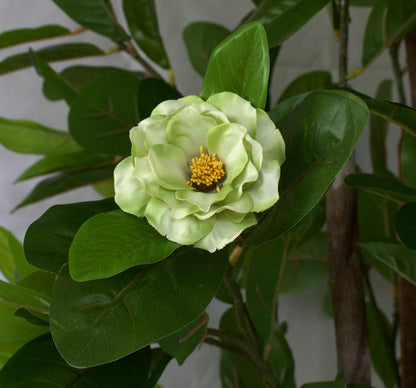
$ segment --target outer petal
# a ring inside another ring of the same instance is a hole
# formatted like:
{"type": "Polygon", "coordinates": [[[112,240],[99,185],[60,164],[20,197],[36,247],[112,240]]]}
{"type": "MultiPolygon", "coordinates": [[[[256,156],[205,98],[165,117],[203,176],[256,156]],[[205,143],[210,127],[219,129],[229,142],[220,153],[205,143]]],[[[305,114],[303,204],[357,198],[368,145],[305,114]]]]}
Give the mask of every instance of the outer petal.
{"type": "Polygon", "coordinates": [[[166,236],[170,240],[183,245],[190,245],[201,239],[211,231],[214,225],[214,220],[212,219],[201,221],[194,217],[192,215],[178,220],[172,218],[171,209],[166,203],[159,199],[152,198],[148,204],[144,213],[145,216],[150,224],[161,234],[166,236]]]}
{"type": "Polygon", "coordinates": [[[170,144],[156,144],[151,147],[149,151],[148,158],[150,166],[161,186],[171,190],[191,190],[191,187],[186,183],[189,178],[189,168],[187,163],[185,154],[182,149],[170,144]]]}
{"type": "Polygon", "coordinates": [[[142,186],[150,196],[156,196],[159,186],[159,184],[155,176],[150,167],[149,162],[147,157],[143,157],[141,158],[134,158],[134,169],[132,173],[135,178],[139,181],[142,186]]]}
{"type": "Polygon", "coordinates": [[[201,112],[215,110],[215,107],[214,107],[206,102],[201,98],[197,96],[193,95],[191,95],[182,98],[178,100],[185,104],[187,106],[191,105],[199,113],[203,113],[201,112]]]}
{"type": "Polygon", "coordinates": [[[256,110],[250,103],[250,102],[231,92],[221,92],[211,96],[207,99],[207,103],[211,104],[224,113],[231,122],[238,123],[245,127],[252,138],[256,138],[256,110]]]}
{"type": "Polygon", "coordinates": [[[179,100],[166,100],[157,105],[153,110],[150,117],[155,116],[161,115],[162,116],[167,116],[172,114],[176,112],[188,104],[182,102],[179,100]]]}
{"type": "Polygon", "coordinates": [[[231,242],[245,229],[257,223],[256,219],[252,213],[250,213],[240,222],[236,223],[231,220],[226,216],[222,214],[216,216],[215,224],[210,233],[208,234],[198,242],[194,243],[194,246],[213,252],[218,249],[222,248],[227,244],[231,242]]]}
{"type": "Polygon", "coordinates": [[[172,210],[172,217],[176,219],[180,219],[199,211],[199,208],[195,205],[192,204],[185,201],[181,201],[177,200],[175,195],[175,191],[168,190],[160,187],[157,194],[158,198],[162,199],[172,210]]]}
{"type": "Polygon", "coordinates": [[[260,143],[253,139],[248,135],[246,135],[244,139],[244,143],[248,152],[249,156],[250,154],[250,159],[253,163],[257,170],[260,170],[262,165],[263,157],[263,151],[262,147],[260,143]]]}
{"type": "Polygon", "coordinates": [[[130,140],[132,144],[131,152],[133,157],[142,157],[146,155],[148,151],[145,146],[146,134],[141,126],[136,126],[131,129],[129,133],[130,139],[130,140]]]}
{"type": "Polygon", "coordinates": [[[144,210],[151,197],[148,194],[141,183],[134,177],[133,172],[134,168],[131,157],[127,157],[117,165],[114,171],[115,189],[115,201],[123,211],[130,213],[139,217],[143,216],[144,210]]]}
{"type": "Polygon", "coordinates": [[[145,147],[148,152],[150,147],[156,144],[167,144],[166,133],[166,128],[170,119],[169,117],[159,118],[150,117],[139,123],[139,128],[143,130],[146,135],[145,143],[145,147]]]}
{"type": "Polygon", "coordinates": [[[199,150],[202,145],[206,151],[207,147],[207,132],[213,127],[217,125],[216,121],[210,117],[201,115],[195,110],[193,106],[189,106],[184,108],[170,120],[167,126],[166,133],[167,140],[172,144],[180,148],[184,151],[187,158],[188,165],[192,162],[192,158],[200,155],[199,150]]]}

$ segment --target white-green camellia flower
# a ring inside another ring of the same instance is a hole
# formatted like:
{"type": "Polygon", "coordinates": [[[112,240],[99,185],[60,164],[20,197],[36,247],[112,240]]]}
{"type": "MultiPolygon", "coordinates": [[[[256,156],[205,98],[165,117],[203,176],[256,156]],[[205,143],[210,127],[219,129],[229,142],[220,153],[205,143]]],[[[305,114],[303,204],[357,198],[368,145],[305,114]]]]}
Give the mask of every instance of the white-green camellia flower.
{"type": "Polygon", "coordinates": [[[119,163],[115,170],[115,200],[122,210],[140,217],[144,216],[155,229],[170,240],[183,245],[192,245],[212,252],[232,241],[246,228],[256,224],[254,213],[270,208],[278,199],[278,185],[281,165],[285,158],[283,138],[264,110],[256,109],[247,101],[232,92],[221,92],[208,98],[206,102],[196,96],[190,96],[175,100],[164,101],[155,108],[150,116],[131,129],[132,155],[119,163]]]}

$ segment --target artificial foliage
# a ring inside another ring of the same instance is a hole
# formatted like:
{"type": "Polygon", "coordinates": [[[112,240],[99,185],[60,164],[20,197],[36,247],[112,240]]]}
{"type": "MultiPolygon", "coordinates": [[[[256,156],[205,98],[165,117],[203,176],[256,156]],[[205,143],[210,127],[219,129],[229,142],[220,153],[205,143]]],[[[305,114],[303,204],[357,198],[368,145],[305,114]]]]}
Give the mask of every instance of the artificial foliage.
{"type": "Polygon", "coordinates": [[[221,348],[218,372],[223,388],[296,388],[295,371],[303,368],[294,357],[285,334],[292,323],[279,320],[279,294],[305,290],[325,280],[333,288],[324,302],[326,314],[335,320],[338,366],[332,381],[306,383],[302,388],[371,387],[370,366],[386,388],[416,386],[416,347],[412,353],[411,343],[416,343],[416,287],[416,111],[405,103],[404,85],[409,71],[411,92],[416,93],[412,62],[416,63],[416,4],[414,0],[253,0],[252,11],[231,30],[213,22],[191,22],[176,38],[183,39],[192,65],[202,78],[202,88],[184,97],[163,41],[154,0],[122,0],[122,20],[109,0],[51,0],[80,26],[75,32],[56,24],[0,32],[0,49],[21,45],[21,52],[0,60],[0,76],[32,67],[43,82],[42,92],[49,101],[64,100],[68,107],[68,131],[48,127],[37,121],[0,117],[0,144],[14,152],[42,156],[17,178],[17,182],[37,177],[41,179],[14,210],[89,184],[103,196],[102,200],[53,205],[29,226],[22,244],[3,224],[0,230],[0,271],[5,280],[0,282],[0,387],[155,387],[172,358],[180,365],[201,345],[221,348]],[[271,88],[281,45],[325,7],[339,45],[340,72],[337,80],[325,69],[299,74],[275,102],[271,88]],[[398,101],[392,101],[392,81],[382,81],[374,98],[350,87],[349,80],[372,70],[372,64],[385,49],[390,52],[398,101]],[[370,11],[362,45],[362,67],[347,73],[349,7],[370,11]],[[393,319],[380,308],[370,274],[377,272],[390,283],[395,307],[393,319]],[[367,125],[370,136],[371,173],[362,173],[355,167],[354,150],[367,125]],[[136,68],[84,65],[83,59],[123,53],[135,59],[136,68]],[[387,136],[391,122],[402,138],[397,153],[400,170],[392,172],[387,162],[387,136]],[[110,52],[76,38],[88,29],[116,44],[110,52]],[[228,305],[217,327],[213,327],[205,309],[215,297],[228,305]],[[401,42],[405,41],[410,65],[403,70],[398,54],[401,42]],[[54,61],[78,60],[58,73],[54,61]],[[44,47],[34,50],[29,48],[34,41],[44,41],[44,47]],[[71,36],[73,41],[55,44],[54,39],[71,36]]]}

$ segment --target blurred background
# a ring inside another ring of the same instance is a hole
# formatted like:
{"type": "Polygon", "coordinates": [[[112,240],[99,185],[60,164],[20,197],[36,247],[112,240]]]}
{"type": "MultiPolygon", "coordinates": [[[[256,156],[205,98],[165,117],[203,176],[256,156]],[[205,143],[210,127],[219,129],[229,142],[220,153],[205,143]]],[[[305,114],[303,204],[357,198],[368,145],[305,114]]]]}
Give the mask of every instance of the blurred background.
{"type": "MultiPolygon", "coordinates": [[[[323,283],[304,292],[282,295],[279,307],[279,318],[289,324],[287,339],[292,349],[296,364],[296,381],[298,386],[306,382],[330,380],[336,376],[336,358],[333,323],[323,312],[322,304],[328,285],[323,283]]],[[[192,21],[212,21],[233,30],[253,7],[251,0],[180,0],[156,0],[160,29],[176,79],[178,89],[183,95],[198,94],[203,80],[191,67],[182,37],[182,30],[192,21]]],[[[271,91],[273,105],[287,85],[299,75],[315,70],[326,70],[332,73],[333,79],[337,81],[338,49],[329,18],[325,8],[296,34],[283,44],[274,70],[271,91]]],[[[80,189],[23,208],[11,214],[11,210],[27,195],[37,182],[36,178],[13,185],[14,179],[40,157],[13,153],[0,145],[0,225],[12,231],[21,241],[28,226],[53,204],[85,201],[101,198],[92,188],[80,189]]],[[[42,81],[32,68],[0,76],[0,117],[32,120],[57,129],[67,130],[67,106],[64,101],[50,102],[44,98],[41,91],[42,81]]],[[[209,345],[204,345],[192,354],[181,368],[172,360],[159,383],[165,388],[219,388],[219,351],[209,345]]],[[[0,6],[0,31],[28,27],[36,27],[46,24],[58,24],[73,30],[79,26],[71,20],[50,0],[2,0],[0,6]]],[[[372,64],[368,70],[350,83],[356,90],[373,96],[379,83],[385,79],[393,79],[389,54],[385,52],[372,64]]],[[[361,65],[362,44],[369,8],[351,7],[349,58],[349,71],[361,65]]],[[[104,65],[140,70],[137,63],[124,53],[51,64],[58,71],[73,64],[104,65]]],[[[77,41],[90,42],[105,50],[115,46],[110,40],[88,31],[76,36],[56,39],[53,44],[77,41]]],[[[374,285],[380,298],[380,303],[387,313],[391,313],[391,297],[389,289],[381,278],[375,276],[374,285]]],[[[365,132],[357,148],[357,160],[362,171],[369,171],[370,159],[367,146],[368,137],[365,132]]],[[[396,149],[399,132],[397,128],[391,128],[389,136],[389,163],[396,172],[396,149]]],[[[210,326],[215,327],[226,306],[216,301],[209,306],[210,326]]],[[[4,58],[27,49],[26,45],[0,50],[0,61],[4,58]]],[[[113,4],[121,24],[126,25],[121,9],[121,0],[114,0],[113,4]]],[[[49,44],[41,41],[30,45],[35,50],[49,44]]],[[[379,380],[373,375],[373,386],[381,387],[379,380]]],[[[404,58],[402,53],[401,60],[404,65],[404,58]]]]}

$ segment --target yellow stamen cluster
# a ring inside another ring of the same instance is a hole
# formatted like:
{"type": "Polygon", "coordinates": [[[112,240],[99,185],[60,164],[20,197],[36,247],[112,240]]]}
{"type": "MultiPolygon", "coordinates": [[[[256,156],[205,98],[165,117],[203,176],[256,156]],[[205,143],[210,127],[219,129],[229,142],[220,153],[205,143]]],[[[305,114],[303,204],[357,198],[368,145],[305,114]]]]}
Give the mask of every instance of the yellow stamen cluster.
{"type": "Polygon", "coordinates": [[[220,189],[217,184],[225,174],[224,166],[222,161],[218,159],[215,153],[211,156],[203,152],[203,148],[201,145],[200,150],[200,157],[194,157],[192,160],[192,165],[190,165],[190,169],[192,173],[191,178],[187,182],[188,185],[195,187],[199,190],[204,192],[211,191],[216,185],[216,189],[219,193],[220,189]]]}

